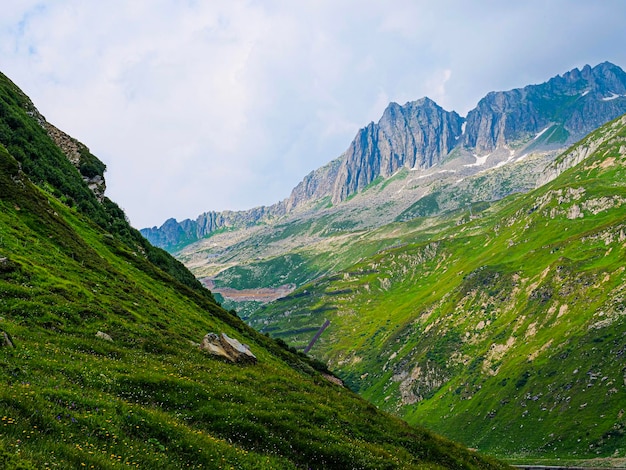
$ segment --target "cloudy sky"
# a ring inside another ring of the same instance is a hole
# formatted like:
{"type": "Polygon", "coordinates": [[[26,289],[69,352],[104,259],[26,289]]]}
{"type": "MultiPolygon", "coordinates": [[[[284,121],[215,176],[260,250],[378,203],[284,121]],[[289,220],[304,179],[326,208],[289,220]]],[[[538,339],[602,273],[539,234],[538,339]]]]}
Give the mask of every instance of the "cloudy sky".
{"type": "Polygon", "coordinates": [[[389,101],[402,103],[428,96],[447,109],[465,115],[487,91],[509,89],[543,81],[577,67],[609,60],[626,69],[626,2],[619,0],[432,1],[326,0],[106,0],[4,0],[0,20],[0,70],[22,88],[49,121],[87,145],[107,166],[107,195],[124,208],[136,228],[162,224],[168,218],[194,218],[207,210],[244,209],[282,201],[306,174],[342,154],[359,128],[379,119],[389,101]]]}

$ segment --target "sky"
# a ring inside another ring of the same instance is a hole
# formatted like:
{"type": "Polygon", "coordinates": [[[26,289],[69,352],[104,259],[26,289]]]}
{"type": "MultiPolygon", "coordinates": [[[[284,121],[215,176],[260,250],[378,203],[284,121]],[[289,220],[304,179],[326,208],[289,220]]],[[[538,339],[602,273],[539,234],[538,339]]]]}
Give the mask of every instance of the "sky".
{"type": "Polygon", "coordinates": [[[206,211],[243,210],[284,200],[306,174],[340,156],[348,147],[359,128],[379,119],[389,102],[405,103],[427,96],[446,109],[465,115],[489,91],[506,90],[544,81],[575,68],[610,61],[626,69],[626,3],[622,0],[429,1],[415,0],[248,0],[4,0],[0,22],[0,70],[25,92],[48,121],[82,142],[106,164],[107,195],[124,209],[135,228],[159,226],[168,218],[193,219],[206,211]]]}

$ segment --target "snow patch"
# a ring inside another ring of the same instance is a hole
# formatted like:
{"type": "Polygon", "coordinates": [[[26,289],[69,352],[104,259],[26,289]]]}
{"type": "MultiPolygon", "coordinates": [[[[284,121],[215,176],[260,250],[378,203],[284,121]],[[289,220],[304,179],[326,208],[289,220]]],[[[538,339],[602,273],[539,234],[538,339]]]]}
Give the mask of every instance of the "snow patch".
{"type": "Polygon", "coordinates": [[[449,170],[445,169],[447,170],[442,170],[435,172],[427,174],[420,175],[415,178],[417,179],[421,179],[426,178],[433,175],[437,174],[446,173],[456,173],[456,170],[449,170]]]}
{"type": "Polygon", "coordinates": [[[535,136],[533,140],[535,140],[537,139],[547,131],[551,126],[549,126],[547,127],[541,131],[535,136]]]}
{"type": "Polygon", "coordinates": [[[500,162],[495,165],[494,168],[498,168],[503,166],[515,160],[514,155],[515,151],[511,150],[508,159],[500,162]]]}
{"type": "Polygon", "coordinates": [[[626,95],[621,95],[613,93],[610,94],[612,95],[608,97],[604,97],[603,96],[602,101],[610,101],[621,97],[626,96],[626,95]]]}
{"type": "Polygon", "coordinates": [[[467,122],[463,122],[461,128],[461,133],[464,134],[465,132],[467,122]]]}
{"type": "Polygon", "coordinates": [[[464,165],[465,167],[469,167],[482,166],[485,164],[488,158],[491,154],[488,154],[484,156],[480,157],[476,154],[473,154],[477,161],[471,164],[464,165]]]}

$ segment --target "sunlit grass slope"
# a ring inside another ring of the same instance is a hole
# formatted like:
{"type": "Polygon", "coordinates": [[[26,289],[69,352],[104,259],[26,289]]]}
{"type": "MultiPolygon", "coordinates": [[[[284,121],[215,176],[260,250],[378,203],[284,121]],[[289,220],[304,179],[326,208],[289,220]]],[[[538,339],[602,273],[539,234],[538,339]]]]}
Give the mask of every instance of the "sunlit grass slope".
{"type": "Polygon", "coordinates": [[[252,330],[235,316],[223,310],[163,253],[159,263],[167,272],[151,263],[149,249],[137,242],[128,224],[112,210],[103,210],[86,190],[77,169],[64,163],[51,141],[39,129],[24,99],[8,81],[2,81],[0,168],[0,328],[16,347],[0,346],[0,469],[150,468],[167,469],[194,468],[501,468],[499,464],[384,413],[346,389],[327,381],[318,371],[320,364],[282,348],[277,342],[252,330]],[[207,332],[224,332],[248,345],[259,360],[256,365],[236,365],[211,357],[196,346],[207,332]],[[31,184],[28,169],[41,170],[35,179],[42,187],[31,184]],[[109,334],[113,342],[95,336],[98,332],[109,334]],[[20,153],[20,163],[10,153],[20,153]]]}
{"type": "Polygon", "coordinates": [[[311,353],[328,362],[351,387],[376,404],[415,423],[421,423],[479,450],[514,459],[586,459],[600,457],[625,458],[626,448],[626,118],[621,118],[596,131],[556,160],[555,167],[567,160],[582,161],[548,184],[525,195],[508,198],[470,217],[468,211],[448,214],[448,222],[439,225],[424,238],[414,227],[419,221],[394,225],[387,229],[401,245],[366,257],[351,267],[307,285],[256,313],[250,321],[293,345],[303,347],[313,334],[305,328],[322,325],[326,318],[332,321],[311,353]]]}

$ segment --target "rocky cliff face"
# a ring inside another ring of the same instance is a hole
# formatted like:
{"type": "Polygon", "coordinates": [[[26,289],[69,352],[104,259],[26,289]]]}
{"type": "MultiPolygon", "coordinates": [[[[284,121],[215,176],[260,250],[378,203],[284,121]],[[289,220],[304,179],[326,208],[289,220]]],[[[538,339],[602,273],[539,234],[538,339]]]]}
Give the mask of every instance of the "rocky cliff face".
{"type": "Polygon", "coordinates": [[[372,123],[360,130],[348,149],[333,186],[332,199],[333,203],[340,202],[350,195],[362,189],[379,176],[388,177],[402,167],[422,169],[428,168],[442,160],[456,144],[461,134],[463,119],[455,112],[447,112],[427,97],[417,101],[406,103],[403,107],[394,102],[389,105],[378,123],[372,123]]]}
{"type": "Polygon", "coordinates": [[[35,120],[39,126],[46,130],[47,134],[68,159],[77,169],[85,182],[100,202],[105,198],[106,185],[104,174],[106,169],[106,165],[93,155],[85,145],[59,129],[47,121],[45,117],[41,114],[28,97],[19,91],[19,93],[23,98],[27,114],[35,120]]]}
{"type": "Polygon", "coordinates": [[[334,183],[345,159],[345,154],[326,165],[308,174],[292,191],[290,196],[285,202],[285,210],[289,212],[309,202],[321,199],[328,196],[332,193],[334,183]]]}
{"type": "Polygon", "coordinates": [[[553,144],[564,145],[577,140],[606,122],[626,112],[626,73],[620,68],[607,62],[592,68],[587,65],[581,70],[575,69],[561,76],[555,77],[545,83],[502,92],[491,92],[478,103],[477,107],[468,113],[466,129],[462,141],[464,146],[471,148],[477,153],[487,153],[505,145],[531,138],[551,126],[557,126],[561,131],[554,135],[553,144]]]}

